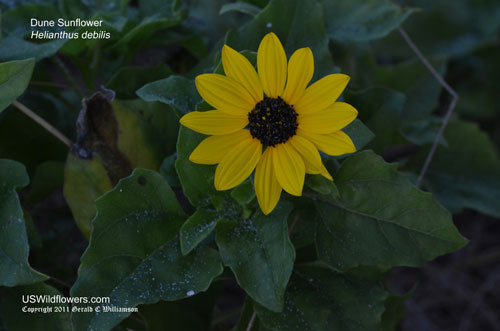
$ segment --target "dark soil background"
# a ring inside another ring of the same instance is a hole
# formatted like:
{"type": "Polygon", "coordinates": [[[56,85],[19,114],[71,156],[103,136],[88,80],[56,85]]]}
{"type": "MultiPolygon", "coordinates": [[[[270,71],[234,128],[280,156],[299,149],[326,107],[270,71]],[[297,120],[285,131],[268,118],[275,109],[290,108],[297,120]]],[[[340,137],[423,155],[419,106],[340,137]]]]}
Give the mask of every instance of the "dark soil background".
{"type": "Polygon", "coordinates": [[[500,243],[499,238],[500,224],[498,219],[486,216],[473,211],[466,210],[454,217],[455,223],[462,234],[470,240],[469,244],[460,251],[439,258],[420,269],[406,268],[394,268],[391,277],[391,284],[394,290],[399,293],[413,292],[406,302],[406,315],[400,325],[400,330],[409,331],[435,330],[452,331],[479,331],[500,330],[500,243]]]}

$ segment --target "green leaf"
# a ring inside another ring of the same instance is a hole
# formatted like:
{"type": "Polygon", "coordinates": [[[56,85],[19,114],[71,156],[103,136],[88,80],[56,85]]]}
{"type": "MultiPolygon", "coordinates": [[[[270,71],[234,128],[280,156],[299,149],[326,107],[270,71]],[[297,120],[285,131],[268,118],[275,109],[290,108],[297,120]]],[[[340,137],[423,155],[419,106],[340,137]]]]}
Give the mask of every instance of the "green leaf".
{"type": "MultiPolygon", "coordinates": [[[[205,0],[203,1],[194,1],[186,2],[189,10],[189,23],[196,22],[195,24],[189,24],[189,29],[202,37],[212,45],[221,40],[230,28],[241,25],[241,16],[234,12],[227,12],[224,17],[221,17],[219,13],[221,7],[230,1],[224,0],[205,0]]],[[[222,45],[221,43],[219,50],[222,45]]]]}
{"type": "MultiPolygon", "coordinates": [[[[31,17],[40,20],[52,20],[56,21],[60,16],[56,6],[47,4],[31,3],[26,3],[24,4],[19,4],[6,10],[3,14],[2,29],[7,36],[10,35],[23,36],[30,35],[32,30],[38,30],[32,28],[30,22],[31,17]]],[[[56,31],[57,28],[45,27],[42,30],[52,31],[56,31]]]]}
{"type": "Polygon", "coordinates": [[[251,4],[260,8],[262,8],[266,6],[268,4],[269,0],[238,0],[238,2],[243,2],[251,4]]]}
{"type": "Polygon", "coordinates": [[[186,299],[182,299],[174,302],[161,301],[155,304],[149,305],[141,305],[139,308],[139,313],[144,320],[148,331],[183,330],[187,330],[206,331],[210,330],[210,326],[215,303],[217,299],[216,295],[220,289],[216,286],[212,286],[208,291],[186,299]]]}
{"type": "Polygon", "coordinates": [[[161,166],[160,167],[159,171],[162,175],[167,181],[170,186],[174,188],[178,188],[182,186],[181,185],[177,174],[175,168],[175,164],[177,157],[177,153],[173,153],[165,158],[161,166]]]}
{"type": "MultiPolygon", "coordinates": [[[[294,200],[294,209],[289,217],[290,238],[297,252],[296,261],[304,261],[301,257],[301,249],[308,246],[306,249],[307,252],[312,252],[313,258],[305,258],[306,261],[316,260],[316,254],[314,244],[318,219],[318,213],[312,200],[301,198],[294,200]]],[[[309,190],[304,190],[303,195],[305,197],[310,196],[309,190]]],[[[331,196],[323,196],[327,199],[331,199],[331,196]]]]}
{"type": "MultiPolygon", "coordinates": [[[[176,200],[175,195],[161,175],[150,170],[136,169],[131,176],[121,180],[115,188],[97,200],[97,215],[93,222],[93,228],[89,246],[82,257],[77,280],[70,292],[72,296],[110,296],[110,304],[119,307],[134,307],[140,304],[148,304],[163,300],[170,301],[188,297],[207,289],[213,279],[223,271],[218,252],[208,247],[202,245],[186,256],[181,255],[177,233],[186,216],[176,200]]],[[[72,315],[74,330],[96,329],[101,330],[108,330],[130,314],[130,312],[98,314],[94,312],[89,314],[76,313],[72,315]]],[[[89,305],[80,303],[80,307],[89,305]]]]}
{"type": "MultiPolygon", "coordinates": [[[[111,104],[112,94],[98,92],[90,97],[83,100],[83,107],[79,115],[77,123],[77,141],[68,155],[65,172],[64,195],[78,226],[85,237],[89,237],[92,219],[95,215],[95,199],[113,187],[120,179],[129,175],[132,170],[132,166],[130,161],[120,148],[120,139],[127,133],[135,138],[134,132],[129,133],[125,130],[120,130],[122,125],[118,120],[118,113],[111,104]]],[[[132,147],[136,147],[134,139],[131,150],[138,150],[142,156],[148,150],[132,147]]],[[[138,115],[131,121],[133,126],[138,125],[138,115]]],[[[130,115],[125,107],[123,117],[129,117],[130,115]]]]}
{"type": "Polygon", "coordinates": [[[0,113],[21,95],[27,87],[32,75],[35,61],[31,58],[26,60],[16,61],[12,61],[0,64],[0,113]]]}
{"type": "Polygon", "coordinates": [[[37,203],[45,198],[57,189],[62,188],[64,180],[64,170],[65,166],[63,162],[53,161],[48,161],[39,165],[36,170],[32,183],[30,192],[29,193],[29,198],[32,202],[37,203]]]}
{"type": "Polygon", "coordinates": [[[340,193],[340,199],[334,202],[323,199],[316,201],[321,220],[318,225],[316,243],[319,258],[338,270],[346,270],[359,266],[376,266],[382,269],[398,266],[421,266],[423,262],[431,260],[438,256],[457,250],[465,245],[467,241],[459,233],[453,224],[451,214],[434,200],[432,194],[423,192],[418,189],[397,172],[397,164],[388,164],[370,150],[353,155],[344,162],[335,176],[335,181],[340,193]]]}
{"type": "Polygon", "coordinates": [[[113,187],[106,170],[99,159],[95,158],[87,160],[80,158],[70,152],[66,161],[64,180],[64,196],[67,203],[70,208],[76,223],[83,235],[88,239],[91,231],[91,221],[94,217],[96,213],[95,200],[113,187]]]}
{"type": "Polygon", "coordinates": [[[264,328],[261,324],[258,319],[255,319],[251,328],[247,329],[254,313],[254,303],[248,295],[244,300],[243,306],[240,313],[240,317],[237,323],[231,331],[266,331],[269,329],[264,328]]]}
{"type": "Polygon", "coordinates": [[[286,293],[285,307],[282,313],[271,312],[258,304],[254,305],[260,321],[268,328],[277,331],[326,331],[335,330],[364,331],[375,330],[379,328],[381,316],[384,310],[384,299],[388,296],[379,283],[378,277],[368,273],[350,274],[339,274],[323,267],[315,266],[295,268],[286,293]]]}
{"type": "MultiPolygon", "coordinates": [[[[45,206],[43,210],[43,214],[38,213],[37,222],[36,226],[40,229],[40,234],[35,234],[41,238],[34,237],[33,234],[28,231],[30,246],[33,252],[30,258],[39,266],[45,268],[53,275],[67,284],[71,284],[75,281],[76,271],[80,262],[81,253],[87,248],[88,242],[81,237],[75,230],[74,220],[62,203],[60,207],[55,207],[49,208],[47,203],[38,206],[45,206]],[[36,247],[38,239],[41,246],[36,247]],[[49,220],[50,223],[45,223],[44,220],[49,220]],[[72,255],[75,259],[71,260],[72,255]]],[[[47,201],[58,201],[59,197],[57,194],[57,198],[47,201]]],[[[26,217],[27,226],[29,217],[26,217]]],[[[55,279],[52,283],[58,282],[55,279]]],[[[32,230],[37,231],[37,229],[32,230]]]]}
{"type": "Polygon", "coordinates": [[[66,18],[84,18],[91,17],[95,13],[104,13],[118,15],[116,14],[124,13],[127,7],[128,1],[124,0],[113,0],[104,2],[92,1],[70,0],[63,0],[65,1],[58,0],[57,2],[60,10],[66,18]]]}
{"type": "Polygon", "coordinates": [[[194,214],[190,216],[182,226],[180,230],[180,245],[182,254],[186,255],[189,253],[214,230],[217,224],[221,218],[215,210],[207,209],[198,209],[194,214]]]}
{"type": "Polygon", "coordinates": [[[249,219],[237,221],[223,220],[217,225],[216,241],[224,264],[230,267],[236,277],[237,282],[247,293],[254,300],[273,311],[282,311],[284,301],[284,292],[293,268],[295,256],[295,251],[288,236],[287,218],[292,209],[292,204],[282,200],[270,215],[265,216],[259,212],[249,219]]]}
{"type": "Polygon", "coordinates": [[[320,175],[307,175],[305,183],[306,186],[314,191],[319,193],[323,195],[332,195],[338,198],[339,193],[335,183],[327,179],[320,175]]]}
{"type": "Polygon", "coordinates": [[[88,238],[90,231],[90,223],[95,214],[94,200],[110,189],[121,179],[129,175],[133,168],[141,167],[157,170],[160,166],[165,156],[172,153],[175,149],[178,126],[177,116],[170,107],[158,102],[146,102],[139,99],[129,100],[115,100],[110,103],[110,96],[99,92],[84,100],[84,106],[79,116],[77,124],[77,142],[68,155],[65,172],[64,195],[79,227],[83,234],[88,238]]]}
{"type": "Polygon", "coordinates": [[[170,13],[172,15],[165,15],[165,13],[156,13],[150,16],[145,17],[136,25],[123,35],[114,46],[123,48],[127,51],[138,49],[151,38],[153,34],[162,30],[178,25],[186,17],[184,9],[170,13]]]}
{"type": "Polygon", "coordinates": [[[238,51],[247,50],[257,50],[260,42],[264,35],[270,32],[276,33],[289,56],[296,50],[303,47],[310,47],[314,55],[315,80],[338,70],[334,67],[328,47],[329,39],[325,31],[323,19],[323,9],[321,5],[315,1],[285,0],[272,0],[255,18],[244,25],[236,31],[230,31],[226,39],[226,43],[238,51]]]}
{"type": "Polygon", "coordinates": [[[161,165],[165,156],[175,152],[179,126],[178,117],[170,107],[158,102],[145,102],[139,99],[132,100],[114,100],[112,103],[121,131],[118,136],[118,148],[125,154],[132,164],[133,167],[141,167],[153,169],[158,169],[161,165]]]}
{"type": "Polygon", "coordinates": [[[500,105],[500,101],[497,95],[500,85],[500,81],[487,79],[491,77],[500,75],[500,64],[498,60],[500,57],[500,49],[490,47],[474,53],[471,57],[467,57],[460,61],[460,67],[452,77],[446,79],[453,80],[453,87],[461,99],[457,104],[456,112],[468,118],[479,120],[494,126],[489,120],[496,118],[500,105]]]}
{"type": "Polygon", "coordinates": [[[262,9],[258,7],[249,3],[239,2],[235,2],[237,3],[230,3],[224,4],[221,8],[219,12],[220,16],[228,12],[234,11],[253,16],[256,16],[261,10],[262,9]]]}
{"type": "Polygon", "coordinates": [[[139,88],[148,83],[155,80],[164,78],[168,76],[172,73],[169,67],[164,64],[159,64],[161,65],[146,67],[137,67],[133,66],[120,68],[118,72],[110,79],[106,85],[107,88],[115,91],[118,98],[136,98],[136,92],[139,88]]]}
{"type": "Polygon", "coordinates": [[[244,206],[248,205],[256,197],[255,192],[253,184],[251,180],[248,179],[233,189],[231,191],[230,196],[237,202],[241,205],[244,206]]]}
{"type": "Polygon", "coordinates": [[[13,286],[29,284],[46,280],[46,276],[32,269],[28,262],[29,249],[25,223],[23,217],[23,211],[15,188],[27,186],[29,182],[29,178],[23,165],[15,161],[0,159],[0,250],[0,286],[13,286]]]}
{"type": "MultiPolygon", "coordinates": [[[[455,57],[471,54],[476,49],[494,39],[500,30],[500,9],[496,0],[475,1],[441,1],[412,0],[404,2],[408,5],[421,8],[420,12],[405,22],[404,28],[424,55],[455,57]],[[471,25],[472,20],[476,23],[471,25]]],[[[404,44],[399,33],[394,33],[383,39],[376,49],[383,57],[388,55],[394,58],[403,58],[413,53],[409,47],[402,47],[404,44]]]]}
{"type": "Polygon", "coordinates": [[[26,231],[28,238],[28,243],[30,247],[31,248],[38,249],[42,247],[42,240],[41,236],[36,227],[30,214],[24,209],[23,211],[24,213],[23,217],[24,217],[26,227],[26,231]]]}
{"type": "MultiPolygon", "coordinates": [[[[402,126],[401,133],[405,139],[414,144],[419,145],[429,144],[434,141],[439,130],[442,124],[442,118],[432,115],[427,115],[423,114],[420,118],[415,118],[407,120],[403,120],[402,126]]],[[[446,146],[446,142],[442,136],[440,139],[440,144],[446,146]]]]}
{"type": "Polygon", "coordinates": [[[35,296],[50,296],[51,298],[62,297],[61,293],[53,287],[42,283],[37,283],[32,285],[20,286],[9,288],[0,288],[0,327],[4,324],[5,330],[14,331],[37,330],[71,331],[69,307],[66,303],[52,303],[48,302],[40,303],[23,303],[24,297],[35,296]],[[41,312],[23,312],[23,309],[33,309],[41,309],[41,312]]]}
{"type": "Polygon", "coordinates": [[[345,42],[364,42],[383,37],[399,26],[416,9],[406,8],[402,8],[389,0],[338,0],[334,1],[324,0],[319,1],[323,5],[326,28],[330,37],[335,40],[345,42]]]}
{"type": "Polygon", "coordinates": [[[346,101],[354,106],[359,112],[359,117],[374,134],[374,139],[370,142],[369,147],[380,153],[392,145],[402,144],[406,141],[399,132],[402,126],[402,114],[405,98],[405,94],[386,88],[381,88],[376,87],[353,93],[348,93],[345,96],[346,101]]]}
{"type": "Polygon", "coordinates": [[[342,129],[352,140],[356,148],[356,150],[360,150],[370,142],[375,136],[371,130],[358,119],[356,119],[346,127],[342,129]]]}
{"type": "MultiPolygon", "coordinates": [[[[374,69],[374,78],[372,84],[389,87],[405,94],[406,98],[401,115],[401,134],[412,143],[420,145],[427,143],[433,142],[436,134],[439,128],[439,120],[432,116],[433,111],[438,107],[442,86],[431,73],[418,59],[412,60],[400,63],[394,66],[378,67],[374,69]]],[[[444,75],[445,71],[445,61],[441,59],[431,59],[430,62],[440,75],[444,75]]]]}
{"type": "Polygon", "coordinates": [[[67,39],[58,39],[42,43],[33,43],[16,36],[9,36],[2,39],[0,43],[0,61],[19,60],[34,58],[38,61],[45,58],[53,55],[66,43],[67,39]]]}
{"type": "Polygon", "coordinates": [[[151,0],[147,1],[139,1],[139,11],[142,16],[150,16],[161,13],[164,16],[171,16],[175,15],[175,12],[178,8],[180,0],[151,0]]]}
{"type": "MultiPolygon", "coordinates": [[[[451,122],[444,133],[449,147],[439,146],[430,165],[427,173],[424,179],[426,187],[437,196],[438,200],[453,212],[457,212],[464,208],[471,208],[496,217],[500,217],[500,159],[499,155],[485,133],[475,124],[457,120],[451,122]]],[[[413,162],[416,170],[423,164],[427,151],[422,151],[413,162]]]]}
{"type": "Polygon", "coordinates": [[[109,48],[108,45],[116,40],[126,22],[125,17],[118,18],[114,21],[110,22],[104,17],[95,17],[103,20],[102,26],[89,26],[79,27],[72,30],[73,33],[78,34],[78,38],[72,39],[67,39],[67,41],[57,52],[69,56],[75,63],[78,67],[78,69],[87,81],[85,82],[92,86],[96,83],[90,81],[90,75],[96,74],[98,69],[101,77],[109,78],[119,67],[123,65],[121,59],[125,52],[117,56],[110,57],[104,56],[99,58],[97,63],[94,57],[93,62],[82,58],[82,54],[95,54],[91,56],[96,56],[104,47],[109,48]],[[109,33],[110,39],[95,39],[94,34],[97,38],[105,33],[109,33]],[[94,65],[99,63],[99,68],[94,65]]]}
{"type": "Polygon", "coordinates": [[[179,114],[185,114],[194,110],[196,106],[201,100],[195,86],[194,81],[180,76],[170,76],[170,77],[147,84],[137,91],[137,95],[144,100],[149,102],[158,101],[165,103],[177,110],[179,114]]]}
{"type": "MultiPolygon", "coordinates": [[[[409,119],[418,118],[423,115],[427,116],[431,114],[439,104],[439,97],[442,87],[436,79],[423,63],[418,59],[413,59],[390,66],[380,66],[375,68],[374,75],[373,84],[388,87],[406,94],[406,101],[404,106],[403,119],[409,119]]],[[[440,75],[444,75],[446,67],[446,62],[442,59],[435,59],[431,58],[430,63],[437,71],[440,75]]]]}
{"type": "Polygon", "coordinates": [[[189,156],[191,153],[206,136],[202,135],[182,126],[180,127],[177,148],[177,153],[176,169],[185,195],[193,206],[207,206],[211,204],[210,197],[222,197],[227,193],[215,190],[214,184],[215,166],[207,165],[202,165],[194,163],[189,160],[189,156]]]}
{"type": "Polygon", "coordinates": [[[396,330],[398,324],[403,318],[406,312],[404,302],[410,295],[398,295],[390,294],[385,301],[385,310],[382,316],[382,331],[391,331],[396,330]]]}

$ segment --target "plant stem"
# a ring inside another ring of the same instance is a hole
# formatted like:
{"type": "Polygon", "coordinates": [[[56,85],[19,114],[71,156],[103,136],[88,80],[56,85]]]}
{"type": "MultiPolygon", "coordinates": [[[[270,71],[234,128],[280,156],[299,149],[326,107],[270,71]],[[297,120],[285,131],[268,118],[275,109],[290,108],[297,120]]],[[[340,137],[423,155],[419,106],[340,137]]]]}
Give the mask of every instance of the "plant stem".
{"type": "Polygon", "coordinates": [[[450,119],[459,97],[455,91],[440,75],[433,67],[428,61],[415,44],[406,32],[405,30],[400,27],[397,28],[399,32],[408,45],[416,55],[419,59],[435,78],[444,88],[452,97],[452,101],[451,101],[446,113],[442,124],[436,136],[430,151],[427,156],[416,183],[416,187],[420,186],[425,175],[432,160],[440,140],[443,135],[446,128],[450,119]]]}
{"type": "Polygon", "coordinates": [[[74,144],[63,134],[58,130],[35,113],[30,109],[17,101],[15,101],[11,104],[18,109],[37,123],[45,129],[50,133],[57,138],[69,148],[74,144]]]}
{"type": "Polygon", "coordinates": [[[226,314],[225,314],[214,319],[211,324],[212,327],[217,325],[221,323],[234,316],[238,315],[241,311],[241,307],[239,307],[235,309],[226,314]]]}
{"type": "Polygon", "coordinates": [[[59,284],[69,289],[71,288],[71,285],[55,277],[51,276],[49,276],[50,278],[50,280],[54,281],[54,282],[59,284]]]}
{"type": "Polygon", "coordinates": [[[256,312],[254,311],[252,315],[248,325],[246,329],[246,331],[250,331],[252,328],[256,318],[256,312]]]}

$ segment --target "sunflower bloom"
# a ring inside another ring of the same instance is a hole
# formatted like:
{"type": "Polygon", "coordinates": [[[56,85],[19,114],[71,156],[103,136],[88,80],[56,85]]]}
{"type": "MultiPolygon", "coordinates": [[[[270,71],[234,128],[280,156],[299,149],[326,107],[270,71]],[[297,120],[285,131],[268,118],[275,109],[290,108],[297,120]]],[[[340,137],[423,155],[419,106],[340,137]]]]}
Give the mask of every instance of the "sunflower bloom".
{"type": "Polygon", "coordinates": [[[308,86],[313,76],[314,62],[312,51],[308,48],[302,48],[295,51],[288,61],[282,44],[274,33],[269,33],[261,40],[257,55],[257,71],[245,57],[225,44],[222,50],[222,62],[225,75],[215,74],[203,74],[196,77],[196,87],[202,98],[215,109],[203,112],[193,111],[182,117],[179,123],[195,131],[209,136],[196,147],[188,159],[194,163],[211,165],[217,164],[214,182],[216,190],[228,190],[240,184],[255,171],[254,183],[257,199],[262,212],[267,215],[276,207],[283,189],[293,196],[301,196],[306,173],[319,174],[333,181],[322,162],[319,150],[329,155],[340,155],[356,151],[353,141],[341,129],[353,121],[359,113],[351,105],[336,101],[347,85],[349,77],[343,74],[329,75],[308,86]]]}

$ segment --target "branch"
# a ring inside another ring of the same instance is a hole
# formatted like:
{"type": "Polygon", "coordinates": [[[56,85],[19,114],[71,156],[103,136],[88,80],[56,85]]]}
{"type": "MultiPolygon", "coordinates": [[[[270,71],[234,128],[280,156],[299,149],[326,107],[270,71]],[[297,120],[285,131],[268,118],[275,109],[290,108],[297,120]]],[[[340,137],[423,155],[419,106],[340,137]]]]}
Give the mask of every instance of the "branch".
{"type": "Polygon", "coordinates": [[[433,67],[428,61],[415,44],[408,35],[405,30],[400,27],[397,28],[399,32],[408,45],[417,56],[420,60],[436,79],[452,97],[452,99],[446,113],[442,124],[436,136],[430,151],[427,156],[416,183],[416,187],[420,186],[425,175],[432,160],[440,140],[443,135],[446,128],[457,103],[459,97],[455,90],[447,83],[433,67]]]}
{"type": "Polygon", "coordinates": [[[27,107],[17,101],[15,101],[11,104],[18,109],[37,123],[58,139],[63,143],[70,148],[73,144],[67,137],[54,127],[27,107]]]}
{"type": "Polygon", "coordinates": [[[246,329],[246,331],[250,331],[252,328],[255,321],[256,316],[256,312],[254,311],[252,315],[248,325],[246,329]]]}
{"type": "Polygon", "coordinates": [[[69,289],[72,287],[71,285],[55,277],[49,275],[50,279],[51,280],[58,284],[63,286],[69,289]]]}

